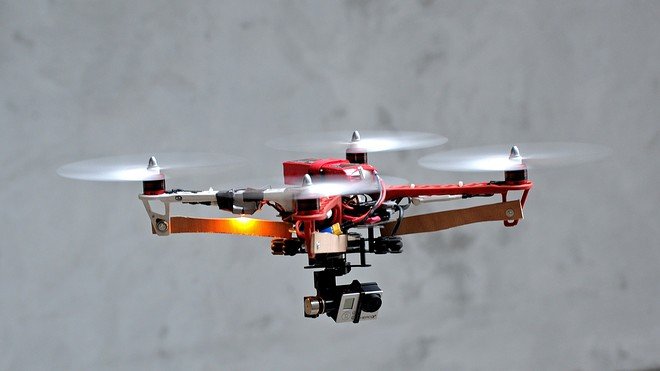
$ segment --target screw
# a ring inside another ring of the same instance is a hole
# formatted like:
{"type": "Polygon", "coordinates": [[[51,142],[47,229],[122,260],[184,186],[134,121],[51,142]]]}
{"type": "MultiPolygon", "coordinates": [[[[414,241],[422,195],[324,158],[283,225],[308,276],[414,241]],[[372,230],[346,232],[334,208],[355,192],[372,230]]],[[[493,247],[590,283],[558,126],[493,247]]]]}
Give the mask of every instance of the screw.
{"type": "Polygon", "coordinates": [[[157,230],[160,232],[166,232],[168,229],[168,224],[164,221],[158,221],[156,225],[157,230]]]}
{"type": "Polygon", "coordinates": [[[505,213],[507,217],[511,218],[511,216],[512,218],[515,214],[513,209],[507,209],[505,213]]]}

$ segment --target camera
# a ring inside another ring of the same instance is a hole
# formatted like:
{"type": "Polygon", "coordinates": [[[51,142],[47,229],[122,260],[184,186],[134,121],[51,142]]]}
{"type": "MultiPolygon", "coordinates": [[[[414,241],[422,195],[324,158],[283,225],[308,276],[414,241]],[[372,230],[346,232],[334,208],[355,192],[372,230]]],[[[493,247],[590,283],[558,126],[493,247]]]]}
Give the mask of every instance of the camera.
{"type": "Polygon", "coordinates": [[[305,317],[310,317],[314,318],[324,313],[332,318],[338,323],[343,323],[350,322],[357,323],[363,320],[375,320],[382,303],[382,294],[383,292],[375,282],[364,283],[354,280],[351,284],[338,286],[334,285],[327,287],[318,285],[324,281],[316,279],[318,295],[305,297],[304,301],[305,317]]]}

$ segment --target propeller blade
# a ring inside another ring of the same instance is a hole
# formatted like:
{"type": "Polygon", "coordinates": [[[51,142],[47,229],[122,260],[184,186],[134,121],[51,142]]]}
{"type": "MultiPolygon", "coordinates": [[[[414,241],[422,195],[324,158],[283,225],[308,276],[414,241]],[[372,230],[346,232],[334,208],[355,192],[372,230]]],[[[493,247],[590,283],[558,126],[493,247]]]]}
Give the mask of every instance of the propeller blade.
{"type": "Polygon", "coordinates": [[[269,147],[280,150],[296,152],[317,153],[343,152],[350,146],[354,146],[369,152],[399,151],[425,148],[442,145],[447,142],[447,138],[436,134],[419,132],[399,131],[360,131],[357,137],[346,131],[336,131],[332,132],[323,132],[296,134],[270,140],[266,143],[269,147]]]}
{"type": "MultiPolygon", "coordinates": [[[[284,185],[280,176],[273,176],[269,177],[240,181],[232,181],[232,183],[221,184],[220,188],[231,188],[239,184],[256,189],[261,189],[270,188],[274,189],[283,188],[295,188],[300,190],[298,199],[313,198],[355,194],[372,193],[378,192],[378,185],[374,179],[365,180],[357,179],[349,180],[345,177],[340,176],[332,177],[325,176],[322,180],[313,180],[308,184],[295,186],[289,185],[284,185]]],[[[405,179],[386,175],[381,177],[385,185],[398,185],[409,184],[409,181],[405,179]]]]}
{"type": "Polygon", "coordinates": [[[374,193],[379,191],[379,186],[376,180],[372,179],[373,180],[355,180],[351,181],[345,180],[327,180],[304,185],[300,188],[301,192],[296,197],[299,199],[324,197],[339,196],[344,196],[369,193],[374,193]]]}
{"type": "Polygon", "coordinates": [[[607,156],[611,152],[607,147],[595,144],[555,142],[547,143],[527,143],[514,146],[508,145],[501,145],[467,148],[435,153],[421,158],[418,162],[421,166],[436,170],[463,172],[498,171],[518,170],[524,167],[531,169],[560,167],[574,165],[598,160],[607,156]]]}
{"type": "Polygon", "coordinates": [[[138,154],[99,158],[70,163],[59,168],[57,172],[60,176],[73,179],[93,181],[139,181],[163,179],[163,173],[169,177],[176,175],[177,170],[184,170],[194,168],[198,169],[205,168],[224,171],[244,163],[241,158],[230,155],[210,153],[157,153],[155,154],[138,154]]]}

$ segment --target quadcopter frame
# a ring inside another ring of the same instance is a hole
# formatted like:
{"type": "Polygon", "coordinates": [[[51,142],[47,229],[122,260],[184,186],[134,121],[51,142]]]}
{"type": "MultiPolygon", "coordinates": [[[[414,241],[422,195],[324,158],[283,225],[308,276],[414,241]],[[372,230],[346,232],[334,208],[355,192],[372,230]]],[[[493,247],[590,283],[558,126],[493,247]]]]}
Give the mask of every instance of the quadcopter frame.
{"type": "Polygon", "coordinates": [[[527,172],[525,168],[505,172],[505,180],[465,184],[385,185],[374,167],[366,163],[367,156],[348,152],[347,159],[311,159],[284,162],[284,178],[289,187],[279,188],[193,191],[177,190],[166,191],[164,179],[144,181],[144,193],[139,195],[150,218],[153,233],[163,237],[174,233],[223,233],[254,236],[272,237],[271,250],[274,255],[294,255],[306,252],[309,262],[308,269],[322,269],[313,273],[317,295],[304,298],[305,316],[314,318],[324,313],[338,322],[358,322],[362,320],[376,319],[381,303],[382,290],[374,283],[362,284],[355,280],[351,285],[338,286],[335,278],[349,273],[352,267],[367,267],[366,254],[400,253],[403,246],[400,235],[438,231],[473,223],[488,221],[502,221],[506,227],[514,227],[523,216],[523,207],[533,183],[527,179],[527,172]],[[502,202],[406,217],[402,214],[408,207],[425,203],[482,197],[491,197],[499,194],[502,202]],[[198,218],[182,216],[171,216],[171,203],[212,205],[240,216],[232,218],[198,218]],[[340,177],[348,184],[368,183],[370,187],[345,194],[316,192],[311,186],[313,181],[322,181],[328,177],[340,177]],[[280,220],[246,219],[265,205],[273,206],[279,213],[280,220]],[[164,203],[164,213],[157,213],[150,204],[157,201],[164,203]],[[359,253],[359,264],[352,264],[347,259],[347,254],[359,253]],[[520,199],[508,201],[509,192],[522,192],[520,199]],[[367,236],[350,231],[355,228],[366,228],[367,236]],[[394,214],[398,214],[397,220],[391,220],[394,214]],[[377,228],[381,236],[374,236],[377,228]],[[409,201],[401,206],[403,199],[409,201]]]}

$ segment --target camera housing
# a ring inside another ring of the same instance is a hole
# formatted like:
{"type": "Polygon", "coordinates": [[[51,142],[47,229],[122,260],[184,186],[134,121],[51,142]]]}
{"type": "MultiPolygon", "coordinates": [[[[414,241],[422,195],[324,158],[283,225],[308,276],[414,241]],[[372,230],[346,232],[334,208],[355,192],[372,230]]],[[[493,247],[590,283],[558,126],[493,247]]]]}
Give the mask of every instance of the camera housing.
{"type": "Polygon", "coordinates": [[[338,323],[357,323],[364,320],[373,320],[377,319],[378,312],[382,304],[382,294],[383,292],[375,282],[361,283],[355,279],[351,284],[338,286],[334,285],[334,276],[332,281],[333,285],[323,287],[319,287],[319,283],[327,282],[317,278],[317,287],[318,295],[306,297],[304,299],[305,316],[314,318],[324,313],[330,317],[338,323]]]}

